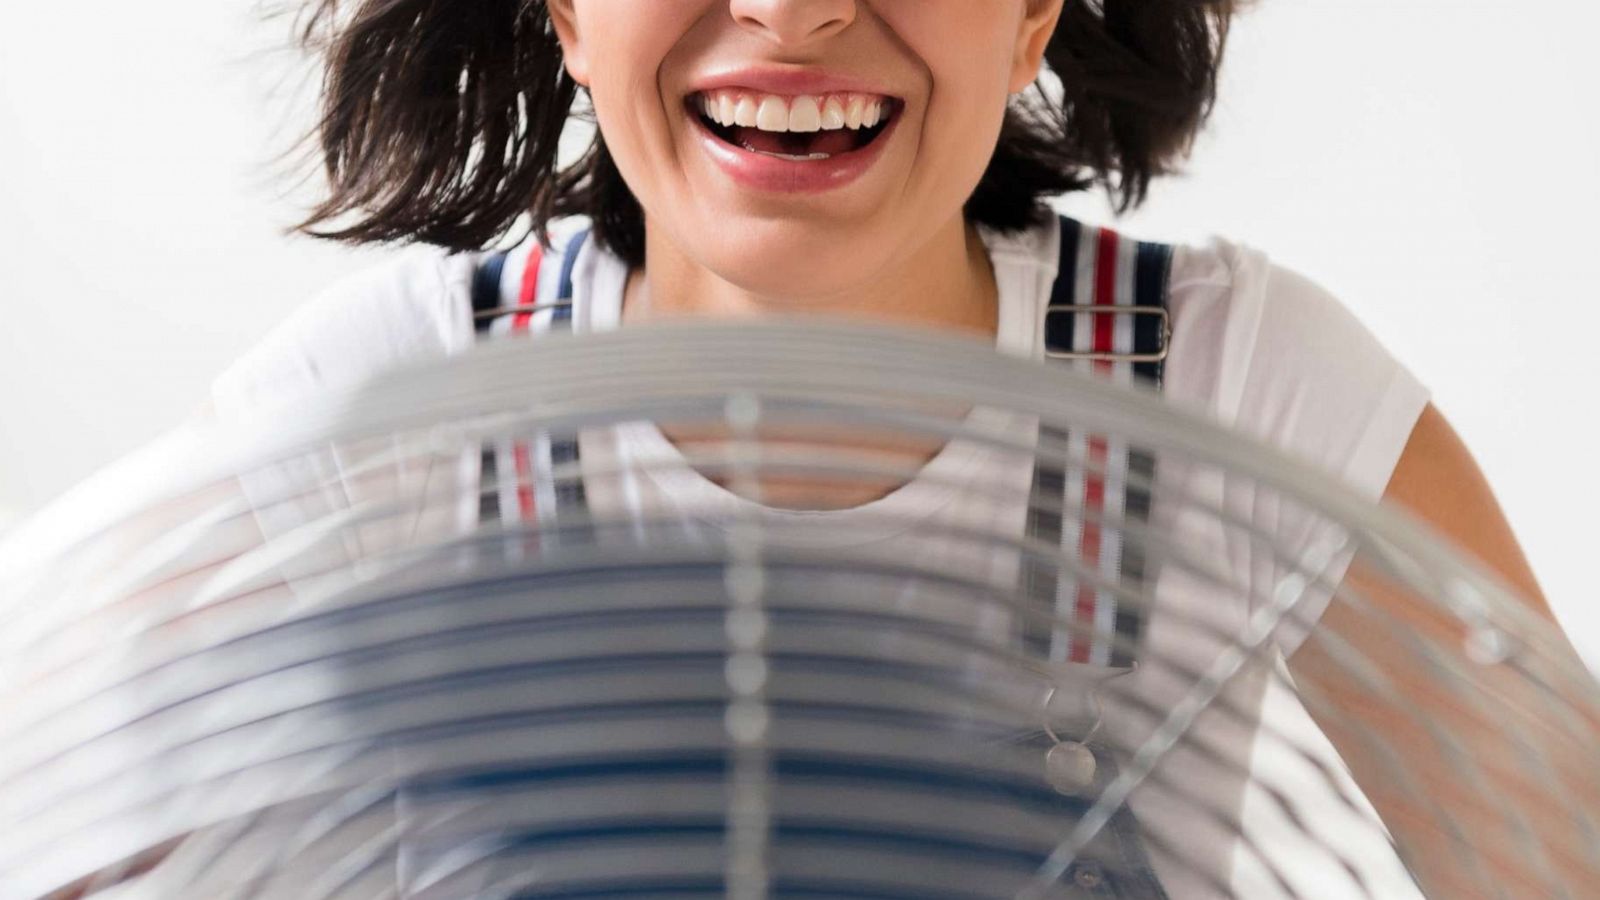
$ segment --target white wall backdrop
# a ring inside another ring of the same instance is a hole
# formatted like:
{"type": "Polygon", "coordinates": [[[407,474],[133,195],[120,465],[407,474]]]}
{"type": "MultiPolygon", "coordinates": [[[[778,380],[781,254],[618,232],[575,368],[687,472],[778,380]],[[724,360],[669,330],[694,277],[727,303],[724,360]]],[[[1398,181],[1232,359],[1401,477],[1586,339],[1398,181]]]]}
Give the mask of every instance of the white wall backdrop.
{"type": "MultiPolygon", "coordinates": [[[[1214,231],[1255,245],[1334,290],[1428,383],[1497,487],[1556,608],[1592,664],[1600,660],[1600,611],[1589,563],[1600,491],[1594,393],[1600,386],[1594,212],[1600,205],[1600,64],[1591,47],[1600,11],[1571,0],[1265,0],[1239,21],[1231,43],[1222,104],[1185,177],[1159,184],[1149,206],[1121,224],[1145,236],[1197,240],[1214,231]]],[[[88,472],[150,438],[194,406],[212,375],[319,286],[374,257],[281,236],[296,210],[270,162],[302,120],[289,114],[304,107],[282,89],[289,56],[268,51],[286,34],[283,22],[261,25],[251,0],[167,0],[163,3],[7,4],[0,6],[0,522],[35,508],[88,472]]],[[[1073,211],[1103,217],[1097,201],[1077,200],[1073,211]]]]}

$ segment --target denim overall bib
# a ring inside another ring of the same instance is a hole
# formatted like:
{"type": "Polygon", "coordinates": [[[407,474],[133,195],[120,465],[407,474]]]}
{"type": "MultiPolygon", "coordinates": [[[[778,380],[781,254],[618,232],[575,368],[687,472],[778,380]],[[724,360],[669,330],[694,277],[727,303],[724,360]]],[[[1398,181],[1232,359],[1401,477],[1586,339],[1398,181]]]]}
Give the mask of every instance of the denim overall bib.
{"type": "MultiPolygon", "coordinates": [[[[1160,388],[1171,334],[1167,300],[1172,246],[1126,239],[1110,229],[1094,228],[1062,216],[1059,267],[1043,322],[1047,360],[1118,381],[1160,388]]],[[[1109,582],[1136,590],[1148,579],[1143,551],[1100,520],[1146,522],[1150,516],[1155,457],[1123,443],[1043,426],[1039,440],[1079,448],[1090,467],[1035,459],[1026,524],[1027,536],[1056,548],[1109,582]],[[1081,522],[1051,510],[1084,510],[1081,522]]],[[[975,864],[1037,869],[1046,859],[1038,850],[1065,838],[1119,768],[1109,748],[1095,740],[1093,725],[1078,731],[1065,726],[1018,736],[1014,742],[1037,755],[1042,772],[1052,751],[1070,757],[1068,785],[1040,777],[1034,784],[985,785],[927,772],[918,775],[927,791],[998,791],[1056,822],[1046,840],[1026,852],[995,846],[962,846],[940,837],[897,835],[901,851],[947,862],[971,856],[975,864]]],[[[1092,623],[1069,629],[1032,622],[1018,626],[1017,644],[1027,655],[1103,679],[1133,670],[1143,628],[1142,613],[1119,607],[1114,593],[1075,583],[1047,558],[1022,561],[1017,596],[1052,613],[1057,622],[1092,623]]],[[[472,291],[474,320],[480,338],[528,332],[534,315],[548,315],[548,331],[571,329],[574,268],[590,234],[584,231],[566,241],[560,250],[534,246],[518,278],[509,277],[507,252],[488,253],[477,266],[472,291]],[[556,291],[539,289],[545,279],[557,279],[556,291]]],[[[1155,875],[1134,814],[1124,805],[1057,880],[1049,897],[1163,900],[1168,896],[1155,875]]],[[[512,479],[520,484],[537,467],[576,464],[580,451],[577,434],[544,433],[536,442],[484,446],[480,461],[483,484],[512,479]]],[[[585,510],[588,502],[582,478],[559,484],[543,500],[501,490],[480,490],[477,519],[488,526],[520,519],[506,504],[540,505],[542,515],[585,510]]],[[[529,889],[514,896],[722,896],[722,882],[689,879],[647,884],[591,885],[583,890],[529,889]]],[[[774,896],[902,896],[841,883],[801,883],[773,877],[774,896]]],[[[982,890],[952,883],[947,897],[1011,896],[1010,889],[982,890]]],[[[820,763],[779,759],[773,770],[782,777],[820,763]]],[[[774,832],[782,842],[788,826],[780,818],[774,832]]],[[[927,889],[903,896],[936,896],[927,889]]],[[[906,774],[878,773],[885,778],[906,778],[906,774]]],[[[815,823],[804,837],[817,838],[815,823]]]]}

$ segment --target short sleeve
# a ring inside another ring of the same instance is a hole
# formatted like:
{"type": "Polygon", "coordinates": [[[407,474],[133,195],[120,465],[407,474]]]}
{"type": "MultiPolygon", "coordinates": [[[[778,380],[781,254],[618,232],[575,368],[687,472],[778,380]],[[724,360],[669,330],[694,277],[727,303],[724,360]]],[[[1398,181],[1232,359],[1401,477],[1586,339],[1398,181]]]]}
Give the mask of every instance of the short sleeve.
{"type": "MultiPolygon", "coordinates": [[[[1431,398],[1428,390],[1340,301],[1307,277],[1269,261],[1261,252],[1216,238],[1205,248],[1184,248],[1174,259],[1175,362],[1195,374],[1188,399],[1243,434],[1276,447],[1336,477],[1363,498],[1380,500],[1413,430],[1431,398]]],[[[1257,491],[1254,485],[1232,484],[1225,502],[1257,526],[1269,529],[1294,559],[1320,568],[1336,529],[1320,517],[1257,491]]],[[[1306,597],[1277,635],[1284,656],[1292,655],[1320,617],[1330,598],[1306,597]]],[[[1286,569],[1272,563],[1264,552],[1246,552],[1247,578],[1255,597],[1271,597],[1286,569]]],[[[1325,570],[1337,580],[1348,561],[1335,559],[1325,570]]]]}
{"type": "Polygon", "coordinates": [[[344,279],[307,302],[213,381],[210,400],[213,413],[224,418],[285,401],[309,390],[352,387],[393,368],[453,354],[471,345],[470,280],[473,261],[469,255],[451,255],[436,248],[419,246],[408,249],[388,261],[344,279]]]}
{"type": "MultiPolygon", "coordinates": [[[[278,410],[313,392],[352,389],[393,370],[452,355],[471,346],[473,335],[469,294],[474,257],[418,246],[333,285],[298,310],[212,382],[210,414],[220,421],[243,421],[278,410]]],[[[331,519],[367,500],[392,497],[398,483],[428,483],[430,466],[445,465],[432,457],[406,460],[379,467],[366,466],[351,448],[314,447],[237,474],[236,486],[252,511],[262,540],[270,541],[331,519]],[[306,485],[339,485],[338,491],[306,491],[306,485]]],[[[309,571],[346,574],[353,559],[345,542],[322,542],[297,562],[309,571]]],[[[361,528],[356,544],[371,551],[405,532],[407,523],[393,519],[361,528]]],[[[304,582],[289,571],[278,572],[284,587],[293,592],[328,589],[331,580],[304,582]]]]}

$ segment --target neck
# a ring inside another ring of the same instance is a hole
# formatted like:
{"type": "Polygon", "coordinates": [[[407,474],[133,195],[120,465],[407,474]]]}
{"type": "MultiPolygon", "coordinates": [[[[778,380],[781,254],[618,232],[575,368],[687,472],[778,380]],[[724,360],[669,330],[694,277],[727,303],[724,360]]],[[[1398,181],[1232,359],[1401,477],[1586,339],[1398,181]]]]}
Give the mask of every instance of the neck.
{"type": "Polygon", "coordinates": [[[975,228],[958,217],[923,246],[859,286],[845,292],[804,298],[774,298],[752,293],[722,279],[684,255],[676,246],[647,227],[645,270],[631,273],[624,296],[623,323],[630,324],[682,316],[737,318],[779,315],[828,315],[952,331],[992,338],[998,330],[998,295],[994,274],[985,248],[975,228]]]}

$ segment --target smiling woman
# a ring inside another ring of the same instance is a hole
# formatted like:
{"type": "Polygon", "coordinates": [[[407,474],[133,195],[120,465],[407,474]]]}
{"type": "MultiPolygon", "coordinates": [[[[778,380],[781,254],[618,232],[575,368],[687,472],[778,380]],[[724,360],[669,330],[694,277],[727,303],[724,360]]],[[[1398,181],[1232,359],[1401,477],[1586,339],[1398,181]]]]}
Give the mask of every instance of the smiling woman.
{"type": "MultiPolygon", "coordinates": [[[[636,138],[630,125],[649,122],[661,134],[677,126],[678,99],[715,86],[747,87],[728,74],[759,65],[767,77],[790,79],[775,95],[826,91],[824,72],[917,99],[905,109],[929,130],[922,152],[939,158],[963,147],[967,168],[947,190],[976,222],[1007,230],[1038,223],[1043,199],[1115,179],[1123,208],[1142,200],[1153,177],[1167,172],[1191,142],[1212,104],[1232,0],[1148,0],[1144,3],[966,2],[816,3],[747,3],[490,0],[474,4],[471,17],[446,2],[316,4],[302,35],[329,63],[321,137],[334,189],[305,225],[323,236],[354,241],[418,239],[457,249],[475,249],[498,237],[527,211],[539,229],[555,215],[592,216],[597,240],[634,266],[644,261],[644,218],[635,195],[644,185],[619,173],[616,148],[636,138]],[[581,83],[593,92],[601,127],[588,154],[573,168],[558,172],[557,146],[581,83]],[[1054,76],[1048,88],[1032,83],[1043,57],[1054,76]],[[590,74],[594,54],[605,61],[601,72],[590,74]],[[796,41],[784,30],[812,29],[796,41]]],[[[759,91],[730,92],[737,120],[740,99],[750,99],[742,126],[759,125],[759,91]]]]}
{"type": "MultiPolygon", "coordinates": [[[[1210,110],[1234,2],[1208,0],[481,0],[467,7],[444,0],[318,0],[303,34],[328,60],[320,143],[332,190],[302,228],[337,241],[431,243],[387,267],[334,288],[216,382],[215,409],[236,416],[270,394],[356,382],[418,358],[463,352],[482,333],[595,332],[667,317],[826,314],[962,332],[1013,355],[1162,387],[1167,398],[1313,463],[1373,500],[1386,494],[1451,532],[1541,607],[1536,586],[1472,461],[1429,402],[1429,392],[1323,289],[1248,248],[1219,238],[1204,246],[1157,246],[1051,214],[1051,197],[1103,185],[1128,210],[1183,158],[1210,110]],[[569,168],[558,165],[558,143],[581,95],[587,95],[599,128],[587,153],[569,168]],[[526,215],[532,232],[518,240],[510,232],[526,215]]],[[[885,500],[925,521],[981,519],[1010,534],[1037,538],[1029,490],[1068,505],[1107,495],[1105,484],[1041,476],[999,460],[956,454],[948,446],[876,447],[896,460],[976,484],[1010,483],[1019,497],[948,497],[891,483],[841,501],[794,485],[759,514],[826,524],[885,500]]],[[[1140,794],[1128,800],[1147,832],[1187,852],[1187,861],[1151,849],[1160,886],[1137,896],[1226,896],[1236,839],[1214,818],[1140,794]]],[[[599,430],[484,452],[480,473],[516,472],[519,483],[592,459],[677,460],[675,444],[721,439],[646,426],[599,430]]],[[[1231,685],[1230,707],[1248,711],[1221,740],[1242,767],[1196,779],[1220,810],[1239,806],[1266,675],[1231,685]]],[[[1304,520],[1231,485],[1201,485],[1294,551],[1309,551],[1316,535],[1304,520]]],[[[1299,655],[1304,628],[1275,641],[1299,672],[1354,712],[1372,700],[1315,655],[1299,655]]],[[[612,497],[629,514],[722,489],[689,475],[612,497]]],[[[1411,858],[1418,880],[1467,897],[1444,853],[1411,858]]],[[[1401,806],[1381,809],[1403,849],[1441,847],[1401,806]]],[[[1247,551],[1206,548],[1242,584],[1263,577],[1247,551]]],[[[529,515],[541,503],[533,488],[492,497],[495,516],[529,515]]],[[[1341,638],[1376,653],[1371,637],[1333,616],[1327,624],[1341,638]]],[[[1240,628],[1251,611],[1236,597],[1210,610],[1240,628]]],[[[1022,441],[1050,439],[1038,423],[1018,422],[1022,441]]],[[[1086,441],[1077,452],[1108,458],[1112,448],[1086,441]]],[[[1127,470],[1139,475],[1137,455],[1120,448],[1127,470]]]]}

